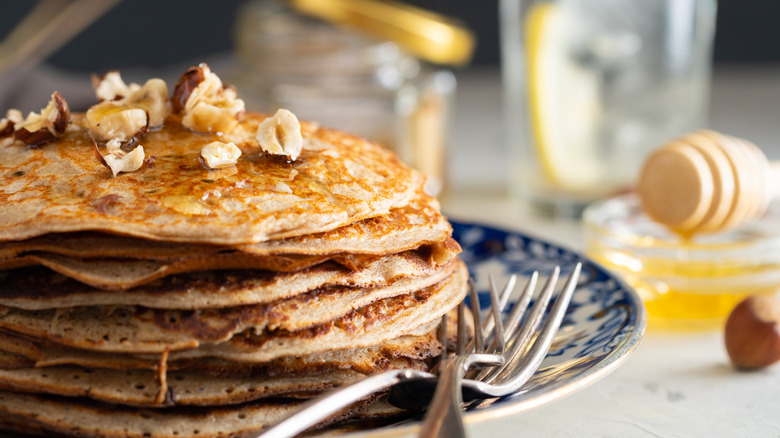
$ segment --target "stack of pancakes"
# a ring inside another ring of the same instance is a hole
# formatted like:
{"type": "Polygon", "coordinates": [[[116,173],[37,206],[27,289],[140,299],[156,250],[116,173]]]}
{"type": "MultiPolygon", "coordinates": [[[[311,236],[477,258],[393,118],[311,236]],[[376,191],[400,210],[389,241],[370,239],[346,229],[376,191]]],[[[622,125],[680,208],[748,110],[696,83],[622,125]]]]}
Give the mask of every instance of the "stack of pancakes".
{"type": "MultiPolygon", "coordinates": [[[[246,113],[230,139],[244,152],[235,167],[207,170],[197,160],[201,146],[224,136],[192,132],[182,126],[178,115],[169,116],[163,128],[140,138],[148,159],[139,170],[114,176],[96,159],[94,143],[77,113],[65,134],[37,148],[7,140],[0,147],[0,428],[44,435],[161,437],[238,436],[255,433],[298,409],[303,399],[390,368],[407,367],[426,369],[443,348],[434,335],[439,320],[465,296],[467,274],[447,220],[440,214],[437,202],[422,191],[423,178],[387,151],[367,141],[305,122],[302,127],[304,146],[300,158],[291,162],[264,154],[252,136],[263,116],[246,113]]],[[[357,413],[365,403],[342,413],[331,422],[357,413]]]]}

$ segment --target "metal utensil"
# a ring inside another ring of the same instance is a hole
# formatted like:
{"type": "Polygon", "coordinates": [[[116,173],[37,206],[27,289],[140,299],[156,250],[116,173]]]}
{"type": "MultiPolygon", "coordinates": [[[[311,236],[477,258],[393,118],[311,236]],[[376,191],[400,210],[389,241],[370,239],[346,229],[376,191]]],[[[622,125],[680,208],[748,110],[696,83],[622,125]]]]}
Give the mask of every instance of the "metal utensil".
{"type": "MultiPolygon", "coordinates": [[[[526,288],[506,321],[507,326],[505,331],[499,318],[494,318],[496,322],[494,341],[491,345],[495,351],[491,354],[467,354],[459,348],[457,356],[442,363],[439,382],[419,436],[423,438],[443,437],[454,438],[466,438],[462,417],[463,392],[461,386],[470,381],[469,389],[479,392],[477,398],[489,398],[507,395],[517,391],[536,371],[547,353],[560,326],[578,280],[581,267],[578,263],[568,278],[565,285],[552,306],[548,306],[560,272],[559,267],[555,267],[544,288],[528,315],[524,315],[531,297],[532,288],[526,288]],[[480,370],[472,380],[463,380],[465,374],[474,364],[497,365],[480,370]],[[544,319],[544,325],[539,329],[544,319]]],[[[479,345],[479,336],[475,336],[477,351],[486,351],[479,345]]],[[[495,290],[491,277],[491,291],[495,290]]]]}
{"type": "MultiPolygon", "coordinates": [[[[481,353],[458,354],[451,358],[442,360],[440,369],[443,373],[449,367],[466,370],[476,364],[493,365],[489,373],[462,380],[462,384],[441,386],[469,401],[505,395],[518,390],[537,369],[550,345],[576,285],[581,267],[579,262],[568,278],[566,284],[549,313],[550,317],[537,337],[536,332],[558,279],[559,267],[554,269],[529,315],[522,319],[536,288],[538,273],[533,273],[506,320],[502,322],[501,315],[508,302],[516,281],[515,275],[511,277],[499,295],[491,281],[491,301],[489,318],[482,320],[478,297],[472,283],[469,290],[473,311],[475,332],[472,341],[467,344],[465,309],[463,303],[459,309],[458,336],[458,353],[475,352],[481,353]]],[[[370,395],[390,387],[389,401],[396,406],[408,409],[420,409],[428,405],[439,381],[435,374],[417,370],[401,369],[384,372],[331,392],[312,400],[305,408],[261,434],[256,438],[282,438],[294,436],[343,408],[370,395]]]]}

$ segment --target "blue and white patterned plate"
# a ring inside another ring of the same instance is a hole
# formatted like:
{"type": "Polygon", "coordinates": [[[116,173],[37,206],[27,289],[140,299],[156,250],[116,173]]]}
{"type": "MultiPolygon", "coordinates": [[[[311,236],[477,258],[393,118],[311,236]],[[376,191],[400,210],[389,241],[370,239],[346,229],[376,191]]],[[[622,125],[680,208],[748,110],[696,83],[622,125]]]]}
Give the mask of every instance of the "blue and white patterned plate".
{"type": "Polygon", "coordinates": [[[480,301],[488,302],[488,275],[498,279],[506,278],[515,273],[521,276],[519,284],[533,272],[538,271],[545,277],[557,265],[561,266],[561,275],[564,279],[579,260],[584,263],[579,283],[555,342],[539,369],[520,391],[508,397],[486,401],[470,408],[469,414],[479,418],[482,411],[490,411],[491,417],[498,411],[516,413],[535,407],[576,391],[612,371],[638,346],[646,328],[646,317],[644,306],[635,291],[591,260],[565,249],[524,235],[475,224],[453,223],[454,236],[463,247],[462,259],[466,262],[480,294],[480,301]]]}
{"type": "MultiPolygon", "coordinates": [[[[488,303],[488,275],[492,274],[499,285],[513,273],[521,275],[516,289],[520,290],[524,281],[533,271],[539,271],[543,279],[557,265],[561,266],[563,279],[578,261],[583,262],[583,269],[579,284],[555,342],[539,369],[521,390],[510,396],[484,401],[468,408],[465,422],[482,421],[524,411],[550,402],[572,393],[592,383],[617,368],[639,344],[646,328],[646,314],[641,300],[631,288],[591,260],[573,252],[530,237],[481,225],[453,222],[454,236],[464,249],[461,257],[466,263],[480,293],[480,302],[488,303]]],[[[407,424],[370,435],[394,437],[409,434],[415,426],[407,424]]]]}

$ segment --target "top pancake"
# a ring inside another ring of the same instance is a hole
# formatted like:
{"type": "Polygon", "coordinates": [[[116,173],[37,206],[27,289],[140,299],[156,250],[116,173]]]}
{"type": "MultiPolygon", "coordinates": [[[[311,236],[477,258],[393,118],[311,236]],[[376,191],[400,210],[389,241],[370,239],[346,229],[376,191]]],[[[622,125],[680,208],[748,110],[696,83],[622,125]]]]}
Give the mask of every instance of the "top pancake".
{"type": "Polygon", "coordinates": [[[193,132],[183,127],[177,116],[170,116],[161,130],[147,133],[139,142],[150,159],[138,171],[119,174],[116,178],[96,159],[93,143],[86,129],[79,128],[82,117],[76,114],[68,131],[55,141],[36,148],[16,143],[0,147],[0,241],[19,240],[54,232],[99,231],[154,240],[225,245],[244,245],[331,230],[361,220],[386,214],[390,209],[405,206],[421,186],[422,176],[401,163],[393,153],[367,141],[308,123],[301,124],[304,142],[302,154],[294,163],[268,156],[260,149],[254,136],[263,115],[245,114],[238,129],[225,136],[193,132]],[[208,171],[197,161],[201,148],[209,142],[227,140],[235,143],[243,153],[236,166],[218,171],[208,171]]]}
{"type": "Polygon", "coordinates": [[[434,198],[420,191],[403,208],[394,208],[387,214],[353,223],[330,231],[239,246],[225,246],[153,241],[101,233],[88,232],[49,234],[25,240],[0,242],[0,270],[3,263],[9,263],[15,258],[30,253],[48,253],[79,258],[118,258],[169,261],[184,257],[199,256],[212,256],[236,251],[245,254],[258,256],[305,255],[332,255],[342,253],[384,255],[413,249],[426,244],[441,242],[451,236],[452,228],[439,211],[439,204],[434,198]]]}

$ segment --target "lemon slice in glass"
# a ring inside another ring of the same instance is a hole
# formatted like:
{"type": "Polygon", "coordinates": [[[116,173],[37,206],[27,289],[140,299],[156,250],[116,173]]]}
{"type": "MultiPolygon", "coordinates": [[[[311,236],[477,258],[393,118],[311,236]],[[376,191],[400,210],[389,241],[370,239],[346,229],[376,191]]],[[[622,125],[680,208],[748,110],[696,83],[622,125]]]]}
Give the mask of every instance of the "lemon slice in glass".
{"type": "Polygon", "coordinates": [[[599,161],[605,159],[598,156],[596,141],[598,119],[601,111],[598,92],[599,80],[596,72],[587,70],[585,66],[578,65],[569,50],[566,38],[569,20],[565,13],[564,6],[554,2],[535,3],[528,12],[525,21],[525,34],[528,76],[528,106],[531,132],[544,177],[550,185],[572,191],[585,190],[595,185],[603,177],[599,161]]]}

